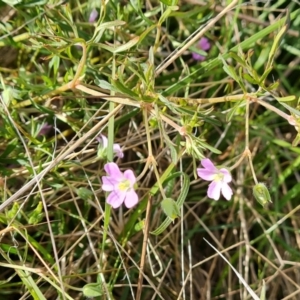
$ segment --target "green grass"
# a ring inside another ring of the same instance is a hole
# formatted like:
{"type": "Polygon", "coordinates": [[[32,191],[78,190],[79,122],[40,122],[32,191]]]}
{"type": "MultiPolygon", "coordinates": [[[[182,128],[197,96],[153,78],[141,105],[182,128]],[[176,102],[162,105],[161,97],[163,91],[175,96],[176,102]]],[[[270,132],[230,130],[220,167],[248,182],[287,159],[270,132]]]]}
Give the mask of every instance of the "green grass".
{"type": "Polygon", "coordinates": [[[58,1],[0,1],[0,191],[1,195],[0,210],[0,298],[11,299],[175,299],[299,299],[298,277],[300,234],[298,217],[300,190],[299,179],[299,88],[300,10],[298,1],[195,1],[58,1]],[[138,179],[137,184],[138,204],[129,210],[123,205],[114,210],[106,201],[108,194],[102,190],[102,176],[106,175],[104,164],[115,161],[122,171],[131,169],[138,179]],[[228,202],[223,196],[217,201],[207,197],[208,182],[199,178],[196,171],[202,158],[208,158],[217,166],[226,168],[231,172],[233,196],[228,202]],[[211,47],[202,63],[193,59],[192,54],[203,35],[209,40],[211,47]],[[253,195],[253,189],[258,182],[266,184],[263,193],[269,193],[272,203],[268,202],[266,194],[253,195]],[[109,138],[107,148],[102,150],[97,138],[101,133],[109,138]],[[123,158],[114,157],[113,146],[117,142],[125,153],[123,158]],[[88,22],[93,9],[100,13],[94,22],[88,22]]]}

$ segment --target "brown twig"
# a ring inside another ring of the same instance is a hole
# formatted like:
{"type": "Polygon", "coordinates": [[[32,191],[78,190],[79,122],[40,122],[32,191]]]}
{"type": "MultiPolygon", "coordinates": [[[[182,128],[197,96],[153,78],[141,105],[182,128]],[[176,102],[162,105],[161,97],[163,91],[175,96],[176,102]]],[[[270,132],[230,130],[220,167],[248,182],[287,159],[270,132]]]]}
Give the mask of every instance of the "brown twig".
{"type": "Polygon", "coordinates": [[[146,253],[148,238],[149,229],[150,217],[151,201],[151,197],[150,195],[148,201],[147,205],[146,214],[145,226],[143,231],[144,233],[143,245],[141,255],[140,268],[139,272],[138,285],[137,289],[136,300],[140,300],[142,291],[143,283],[143,273],[146,257],[146,253]]]}

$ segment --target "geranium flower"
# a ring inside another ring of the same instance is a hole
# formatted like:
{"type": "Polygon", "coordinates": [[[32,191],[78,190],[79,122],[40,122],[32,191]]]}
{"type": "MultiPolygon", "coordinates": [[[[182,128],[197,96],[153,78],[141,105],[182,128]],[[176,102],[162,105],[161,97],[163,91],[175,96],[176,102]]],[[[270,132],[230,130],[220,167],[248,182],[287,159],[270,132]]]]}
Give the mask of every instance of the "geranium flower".
{"type": "MultiPolygon", "coordinates": [[[[107,152],[108,141],[107,137],[101,134],[97,137],[96,138],[98,142],[99,142],[100,146],[98,150],[98,156],[102,158],[105,158],[107,155],[106,150],[107,152]]],[[[121,149],[120,145],[116,143],[114,144],[113,145],[113,152],[117,157],[122,158],[124,157],[123,151],[121,149]]]]}
{"type": "Polygon", "coordinates": [[[91,12],[89,16],[89,21],[88,19],[89,23],[91,23],[95,22],[96,18],[97,20],[98,15],[98,11],[94,8],[91,12]]]}
{"type": "MultiPolygon", "coordinates": [[[[203,37],[198,41],[197,48],[202,49],[200,50],[208,51],[211,47],[211,46],[207,38],[203,37]]],[[[195,52],[193,52],[192,55],[193,59],[199,61],[204,61],[206,57],[207,56],[204,56],[195,52]]]]}
{"type": "Polygon", "coordinates": [[[105,164],[104,168],[108,176],[103,176],[102,179],[103,184],[102,185],[102,189],[107,192],[110,192],[106,200],[108,204],[110,204],[113,208],[117,208],[121,206],[124,201],[126,208],[130,208],[138,203],[138,196],[134,189],[134,186],[136,182],[136,178],[131,170],[126,170],[123,174],[116,163],[110,163],[105,164]]]}
{"type": "Polygon", "coordinates": [[[47,135],[53,127],[53,126],[47,123],[44,123],[41,127],[39,133],[36,135],[39,136],[47,135]]]}
{"type": "Polygon", "coordinates": [[[201,160],[201,165],[205,168],[198,168],[197,171],[199,177],[207,181],[213,181],[209,185],[207,192],[207,196],[215,200],[219,200],[221,192],[224,197],[228,200],[230,200],[232,196],[233,192],[228,183],[232,181],[232,178],[230,173],[227,169],[223,168],[219,169],[214,166],[210,159],[205,158],[201,160]]]}

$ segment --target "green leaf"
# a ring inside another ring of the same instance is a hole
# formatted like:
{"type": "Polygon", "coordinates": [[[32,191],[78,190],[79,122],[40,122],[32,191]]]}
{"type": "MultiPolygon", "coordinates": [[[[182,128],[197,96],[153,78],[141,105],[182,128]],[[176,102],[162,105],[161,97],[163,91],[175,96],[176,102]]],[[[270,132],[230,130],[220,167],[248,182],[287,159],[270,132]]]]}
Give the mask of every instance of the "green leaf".
{"type": "Polygon", "coordinates": [[[38,224],[42,219],[44,215],[42,212],[43,210],[43,206],[42,202],[39,202],[36,208],[29,214],[29,218],[28,223],[31,224],[38,224]]]}
{"type": "Polygon", "coordinates": [[[119,20],[115,20],[113,21],[102,23],[98,26],[96,28],[94,32],[94,34],[92,38],[88,43],[88,44],[92,45],[92,43],[98,43],[102,37],[102,36],[107,28],[108,29],[113,28],[118,26],[122,26],[126,24],[126,22],[119,20]]]}
{"type": "Polygon", "coordinates": [[[139,41],[138,43],[141,44],[142,42],[146,37],[149,33],[153,32],[153,30],[158,26],[155,24],[153,25],[152,25],[146,28],[145,31],[144,30],[140,36],[139,41]]]}
{"type": "Polygon", "coordinates": [[[11,220],[16,217],[16,216],[18,212],[20,207],[19,206],[18,202],[14,202],[13,206],[12,207],[7,213],[7,217],[10,221],[11,220]]]}
{"type": "Polygon", "coordinates": [[[104,80],[100,80],[99,78],[95,78],[94,81],[96,85],[103,89],[107,90],[112,91],[113,89],[112,85],[108,82],[104,80]]]}
{"type": "Polygon", "coordinates": [[[111,81],[113,86],[118,92],[130,97],[135,98],[133,99],[138,99],[138,95],[130,89],[123,84],[120,80],[111,81]]]}
{"type": "Polygon", "coordinates": [[[266,79],[269,74],[273,69],[273,67],[269,67],[271,68],[265,69],[265,70],[259,81],[258,85],[259,83],[259,85],[264,84],[265,79],[266,79]]]}
{"type": "Polygon", "coordinates": [[[6,157],[7,159],[12,152],[13,154],[13,152],[16,148],[17,144],[17,140],[13,140],[15,141],[10,141],[10,144],[7,145],[5,150],[2,150],[2,153],[0,155],[0,159],[4,159],[5,162],[6,157]]]}
{"type": "Polygon", "coordinates": [[[277,101],[281,102],[285,102],[294,101],[296,98],[296,96],[292,95],[288,95],[290,96],[282,97],[275,97],[277,101]]]}
{"type": "Polygon", "coordinates": [[[83,288],[83,293],[85,297],[98,297],[103,295],[103,291],[102,286],[100,283],[88,283],[90,284],[86,284],[83,288]]]}
{"type": "MultiPolygon", "coordinates": [[[[268,69],[273,66],[273,63],[276,52],[282,39],[284,35],[287,30],[288,26],[286,23],[280,30],[278,34],[276,36],[274,40],[274,42],[270,51],[268,61],[266,68],[267,69],[268,69]]],[[[289,15],[287,15],[287,20],[289,19],[289,15]]]]}
{"type": "Polygon", "coordinates": [[[114,46],[107,45],[102,43],[98,43],[97,45],[106,50],[112,53],[117,53],[122,52],[128,50],[137,44],[139,40],[139,37],[136,37],[124,44],[116,47],[114,46]]]}
{"type": "Polygon", "coordinates": [[[8,87],[7,89],[6,87],[2,93],[2,96],[3,100],[6,105],[7,106],[9,107],[11,102],[13,98],[13,89],[8,87]]]}
{"type": "Polygon", "coordinates": [[[158,97],[161,102],[162,103],[167,107],[174,113],[176,113],[176,110],[172,102],[171,102],[166,98],[162,95],[160,94],[158,94],[158,97]]]}
{"type": "Polygon", "coordinates": [[[54,55],[50,61],[49,63],[49,67],[52,68],[53,68],[54,75],[53,78],[56,79],[57,77],[58,72],[60,64],[60,57],[58,55],[54,55]]]}
{"type": "Polygon", "coordinates": [[[277,97],[276,98],[280,103],[280,104],[286,108],[288,111],[289,109],[289,112],[294,114],[295,116],[300,117],[300,112],[296,109],[285,103],[280,101],[277,97]]]}
{"type": "Polygon", "coordinates": [[[82,187],[78,188],[80,189],[76,189],[77,195],[82,199],[86,201],[92,198],[93,194],[94,193],[90,190],[86,188],[82,187]]]}
{"type": "Polygon", "coordinates": [[[135,11],[139,14],[139,15],[149,26],[153,25],[153,23],[150,19],[146,17],[142,11],[141,6],[141,1],[139,0],[130,0],[130,2],[135,11]]]}
{"type": "Polygon", "coordinates": [[[267,91],[271,92],[272,90],[276,90],[279,86],[279,82],[277,81],[269,85],[266,89],[267,91]]]}
{"type": "Polygon", "coordinates": [[[231,120],[233,116],[234,116],[236,112],[244,102],[245,101],[238,101],[240,102],[236,102],[234,105],[229,111],[226,116],[226,122],[232,121],[231,120]]]}
{"type": "Polygon", "coordinates": [[[262,283],[262,287],[260,295],[260,300],[266,300],[266,289],[265,282],[263,279],[262,283]]]}
{"type": "Polygon", "coordinates": [[[13,6],[22,2],[22,0],[2,0],[3,2],[11,6],[13,6]]]}
{"type": "Polygon", "coordinates": [[[173,145],[171,143],[167,142],[167,144],[170,150],[171,158],[172,162],[175,163],[178,159],[177,151],[173,145]]]}
{"type": "MultiPolygon", "coordinates": [[[[162,15],[159,20],[159,24],[161,24],[169,17],[173,10],[174,11],[178,10],[178,7],[176,6],[171,6],[172,3],[168,4],[170,5],[162,15]]],[[[163,0],[167,2],[172,2],[172,0],[163,0]]]]}
{"type": "MultiPolygon", "coordinates": [[[[174,178],[183,176],[182,177],[182,182],[181,192],[176,202],[175,202],[179,211],[185,200],[188,193],[190,183],[190,179],[189,178],[185,173],[181,172],[177,172],[168,177],[166,181],[171,180],[174,178]]],[[[171,224],[173,220],[169,217],[167,217],[159,227],[155,230],[151,232],[151,234],[156,235],[158,235],[165,231],[167,227],[171,224]]]]}
{"type": "Polygon", "coordinates": [[[229,57],[231,57],[235,60],[242,66],[245,68],[247,68],[246,62],[239,56],[234,52],[230,51],[231,52],[228,52],[229,57]]]}
{"type": "Polygon", "coordinates": [[[223,153],[219,150],[215,148],[207,143],[203,141],[199,141],[199,145],[204,148],[207,149],[216,154],[220,154],[223,153]]]}
{"type": "Polygon", "coordinates": [[[223,64],[223,68],[226,73],[237,82],[239,81],[239,79],[233,67],[229,66],[226,62],[224,58],[223,59],[222,55],[219,55],[219,59],[221,60],[223,64]]]}
{"type": "Polygon", "coordinates": [[[244,92],[248,91],[246,89],[246,88],[242,82],[242,81],[238,76],[234,68],[233,67],[228,65],[225,60],[222,56],[223,55],[219,55],[219,59],[223,62],[223,68],[225,72],[239,84],[244,92]]]}
{"type": "MultiPolygon", "coordinates": [[[[197,77],[201,78],[202,74],[204,74],[212,70],[218,66],[222,62],[218,57],[206,63],[201,64],[201,66],[193,72],[189,74],[172,85],[165,90],[164,90],[163,94],[166,98],[166,96],[174,95],[176,92],[182,88],[184,88],[197,77]]],[[[248,49],[254,46],[255,42],[261,39],[270,34],[270,33],[284,25],[288,17],[283,18],[278,20],[272,24],[253,35],[239,44],[230,49],[230,51],[236,52],[239,48],[243,50],[248,49]]],[[[300,9],[296,9],[290,16],[291,21],[292,20],[299,16],[300,9]]],[[[226,53],[221,56],[225,59],[227,59],[230,57],[229,53],[226,53]]]]}
{"type": "Polygon", "coordinates": [[[296,147],[300,142],[300,134],[298,133],[292,143],[292,146],[296,147]]]}
{"type": "Polygon", "coordinates": [[[252,76],[247,73],[243,73],[242,75],[244,79],[248,81],[250,83],[256,85],[254,84],[258,84],[258,81],[252,77],[252,76]]]}
{"type": "Polygon", "coordinates": [[[119,26],[122,26],[126,24],[126,22],[121,20],[115,20],[113,21],[102,23],[98,26],[96,28],[96,32],[97,32],[103,29],[108,29],[119,26]]]}
{"type": "Polygon", "coordinates": [[[173,4],[173,0],[160,0],[160,2],[168,6],[174,5],[173,4]]]}
{"type": "Polygon", "coordinates": [[[16,274],[17,272],[19,276],[23,283],[26,287],[28,291],[31,295],[34,300],[46,300],[46,299],[34,280],[28,271],[18,270],[16,268],[16,274]]]}
{"type": "Polygon", "coordinates": [[[139,36],[135,37],[131,40],[124,44],[114,49],[113,53],[125,52],[124,51],[128,50],[134,46],[139,42],[139,37],[137,37],[139,36]]]}

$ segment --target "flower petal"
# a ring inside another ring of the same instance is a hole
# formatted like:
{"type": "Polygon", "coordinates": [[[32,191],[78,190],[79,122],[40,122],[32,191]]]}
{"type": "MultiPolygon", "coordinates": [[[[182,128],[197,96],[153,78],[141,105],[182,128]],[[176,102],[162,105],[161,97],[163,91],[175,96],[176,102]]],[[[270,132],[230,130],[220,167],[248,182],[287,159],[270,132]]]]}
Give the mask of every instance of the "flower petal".
{"type": "Polygon", "coordinates": [[[102,148],[107,148],[108,145],[108,141],[107,137],[102,134],[100,134],[97,138],[96,136],[96,140],[101,144],[102,148]]]}
{"type": "Polygon", "coordinates": [[[123,150],[122,152],[121,148],[119,144],[113,144],[113,153],[115,153],[117,157],[122,158],[124,157],[123,150]]]}
{"type": "Polygon", "coordinates": [[[212,172],[217,173],[218,173],[218,170],[214,165],[210,159],[206,158],[201,160],[201,165],[206,169],[212,172]]]}
{"type": "Polygon", "coordinates": [[[105,171],[109,174],[108,175],[112,177],[116,180],[120,181],[124,179],[123,173],[120,170],[117,164],[113,162],[111,162],[104,165],[104,167],[105,171]]]}
{"type": "Polygon", "coordinates": [[[127,192],[125,198],[124,202],[126,207],[129,208],[133,207],[134,206],[138,203],[138,196],[136,192],[132,189],[131,190],[127,192]]]}
{"type": "Polygon", "coordinates": [[[223,174],[223,179],[222,181],[226,183],[228,183],[232,181],[232,177],[230,173],[227,169],[223,168],[218,171],[223,174]]]}
{"type": "Polygon", "coordinates": [[[95,21],[98,16],[98,11],[94,8],[91,12],[89,18],[89,23],[91,23],[95,22],[95,21]]]}
{"type": "Polygon", "coordinates": [[[49,124],[47,122],[45,123],[41,126],[40,130],[37,135],[38,136],[40,136],[48,134],[53,127],[53,126],[49,124]]]}
{"type": "Polygon", "coordinates": [[[106,202],[112,206],[113,208],[117,208],[121,206],[124,201],[124,200],[126,196],[126,192],[121,192],[117,190],[113,191],[107,196],[106,202]]]}
{"type": "Polygon", "coordinates": [[[210,183],[209,186],[207,193],[208,197],[213,199],[217,201],[220,197],[221,187],[222,189],[222,183],[219,181],[214,181],[210,183]]]}
{"type": "Polygon", "coordinates": [[[201,168],[197,168],[197,172],[198,176],[204,180],[209,181],[210,181],[214,180],[215,174],[216,173],[212,172],[209,170],[201,168]]]}
{"type": "Polygon", "coordinates": [[[192,54],[193,59],[197,61],[204,61],[205,60],[205,56],[202,55],[194,52],[192,54]]]}
{"type": "Polygon", "coordinates": [[[124,177],[130,181],[130,187],[132,188],[136,182],[136,178],[132,170],[126,170],[124,173],[124,177]]]}
{"type": "Polygon", "coordinates": [[[117,189],[117,185],[119,184],[119,181],[112,177],[104,176],[102,176],[102,190],[109,192],[114,190],[117,189]]]}
{"type": "Polygon", "coordinates": [[[208,39],[204,37],[202,37],[199,42],[198,45],[199,48],[206,51],[210,49],[211,46],[208,39]]]}
{"type": "Polygon", "coordinates": [[[227,183],[223,183],[222,186],[222,195],[226,198],[224,199],[230,200],[233,194],[232,190],[228,184],[227,183]]]}

